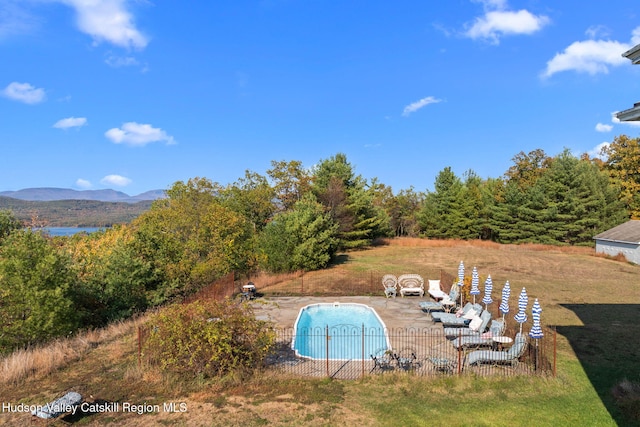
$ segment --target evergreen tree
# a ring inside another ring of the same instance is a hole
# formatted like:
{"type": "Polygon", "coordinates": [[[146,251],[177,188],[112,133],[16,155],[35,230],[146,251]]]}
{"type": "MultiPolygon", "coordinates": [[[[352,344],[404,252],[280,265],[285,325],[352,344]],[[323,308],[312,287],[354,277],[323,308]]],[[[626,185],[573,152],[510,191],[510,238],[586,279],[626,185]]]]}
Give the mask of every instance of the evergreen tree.
{"type": "Polygon", "coordinates": [[[313,191],[319,202],[326,206],[334,222],[338,224],[338,231],[340,242],[340,247],[344,249],[351,249],[368,246],[375,238],[388,235],[390,231],[388,217],[382,208],[374,205],[375,192],[368,191],[366,181],[360,176],[355,176],[351,165],[344,154],[340,153],[331,158],[321,161],[313,173],[313,191]]]}
{"type": "Polygon", "coordinates": [[[307,194],[293,206],[292,210],[278,214],[274,218],[265,228],[260,236],[258,245],[260,249],[259,261],[261,266],[271,272],[286,272],[300,270],[310,271],[322,268],[327,265],[336,251],[338,243],[337,234],[338,227],[326,212],[324,206],[317,202],[312,194],[307,194]]]}

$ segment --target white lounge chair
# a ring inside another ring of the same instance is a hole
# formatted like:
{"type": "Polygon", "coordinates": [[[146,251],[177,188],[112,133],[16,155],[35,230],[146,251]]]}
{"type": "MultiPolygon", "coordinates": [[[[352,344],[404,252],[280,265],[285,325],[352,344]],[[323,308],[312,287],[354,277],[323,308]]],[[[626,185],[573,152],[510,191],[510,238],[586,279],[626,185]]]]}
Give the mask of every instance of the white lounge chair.
{"type": "Polygon", "coordinates": [[[429,279],[428,282],[429,286],[428,291],[429,295],[437,302],[448,297],[448,293],[443,291],[440,284],[440,280],[435,280],[429,279]]]}
{"type": "Polygon", "coordinates": [[[409,295],[415,295],[424,296],[424,279],[420,275],[416,274],[404,274],[399,276],[398,277],[398,281],[399,291],[402,297],[409,295]]]}

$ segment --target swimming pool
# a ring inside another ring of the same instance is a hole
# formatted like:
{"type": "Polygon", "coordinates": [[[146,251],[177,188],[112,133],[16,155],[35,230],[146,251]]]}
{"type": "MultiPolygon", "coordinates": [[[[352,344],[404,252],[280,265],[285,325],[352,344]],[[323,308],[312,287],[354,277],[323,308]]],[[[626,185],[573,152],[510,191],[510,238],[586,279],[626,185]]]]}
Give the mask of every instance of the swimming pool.
{"type": "Polygon", "coordinates": [[[364,304],[350,303],[320,303],[304,306],[299,313],[294,328],[294,336],[292,344],[292,348],[298,356],[316,359],[347,360],[367,358],[391,348],[385,325],[374,309],[364,304]]]}

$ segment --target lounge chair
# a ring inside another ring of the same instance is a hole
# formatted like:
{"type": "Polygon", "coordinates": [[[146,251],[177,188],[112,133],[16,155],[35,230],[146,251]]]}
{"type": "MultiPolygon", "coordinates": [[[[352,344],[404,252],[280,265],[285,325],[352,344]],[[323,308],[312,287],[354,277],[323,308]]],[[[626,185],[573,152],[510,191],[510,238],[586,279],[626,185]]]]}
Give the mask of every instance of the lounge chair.
{"type": "Polygon", "coordinates": [[[423,301],[419,303],[420,308],[424,311],[430,314],[436,314],[433,312],[440,312],[445,310],[446,304],[453,303],[454,306],[459,295],[457,286],[453,285],[449,293],[446,298],[440,301],[423,301]]]}
{"type": "Polygon", "coordinates": [[[483,310],[480,316],[472,319],[469,325],[465,327],[444,327],[444,335],[450,339],[454,339],[461,336],[479,336],[485,332],[491,319],[491,314],[487,310],[483,310]]]}
{"type": "Polygon", "coordinates": [[[382,278],[382,283],[384,290],[386,298],[392,297],[396,298],[397,292],[397,284],[398,280],[396,276],[391,274],[385,274],[382,278]]]}
{"type": "Polygon", "coordinates": [[[508,364],[512,365],[516,364],[526,349],[527,345],[527,339],[525,334],[518,333],[515,338],[513,345],[507,350],[500,351],[490,350],[476,350],[469,353],[466,358],[466,363],[471,366],[473,365],[488,364],[508,364]]]}
{"type": "Polygon", "coordinates": [[[474,304],[469,302],[457,313],[453,313],[439,312],[431,313],[432,319],[435,322],[442,322],[446,326],[466,326],[470,321],[473,316],[474,315],[470,315],[472,309],[474,314],[480,314],[483,309],[482,305],[478,303],[474,304]]]}
{"type": "Polygon", "coordinates": [[[398,281],[399,291],[402,297],[409,295],[419,295],[420,297],[424,296],[424,279],[420,275],[416,274],[405,274],[398,276],[398,281]]]}
{"type": "Polygon", "coordinates": [[[502,336],[505,329],[505,322],[501,320],[492,320],[491,325],[488,332],[477,335],[468,335],[455,338],[452,342],[453,346],[457,349],[464,349],[486,347],[492,347],[495,343],[492,338],[495,337],[502,336]]]}
{"type": "Polygon", "coordinates": [[[448,294],[442,290],[440,284],[440,280],[433,280],[429,279],[428,282],[429,286],[428,291],[429,295],[437,302],[448,297],[448,294]]]}

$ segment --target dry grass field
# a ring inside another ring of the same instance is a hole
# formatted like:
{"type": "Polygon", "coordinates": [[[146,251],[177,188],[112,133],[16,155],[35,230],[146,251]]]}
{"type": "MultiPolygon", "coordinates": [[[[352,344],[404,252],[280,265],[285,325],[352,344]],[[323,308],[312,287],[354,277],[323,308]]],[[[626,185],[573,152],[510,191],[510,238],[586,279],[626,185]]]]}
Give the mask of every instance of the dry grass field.
{"type": "MultiPolygon", "coordinates": [[[[149,367],[138,367],[135,327],[133,323],[74,354],[59,367],[20,367],[17,359],[2,361],[6,369],[0,372],[0,402],[45,403],[65,390],[74,389],[97,401],[158,403],[176,401],[188,403],[187,413],[154,413],[141,415],[129,413],[98,414],[60,420],[52,424],[105,425],[261,425],[426,425],[430,426],[483,425],[489,426],[528,425],[535,419],[537,425],[638,425],[640,421],[640,350],[636,345],[640,330],[640,266],[595,256],[592,248],[554,248],[532,245],[513,246],[482,242],[426,241],[418,239],[396,239],[368,250],[344,254],[330,269],[305,274],[305,290],[321,294],[331,281],[342,283],[351,276],[364,276],[387,272],[396,274],[416,272],[427,278],[439,277],[441,271],[456,275],[459,261],[464,260],[469,275],[475,265],[482,279],[491,273],[494,285],[494,305],[505,281],[510,280],[513,302],[521,288],[526,287],[531,302],[538,297],[543,309],[542,324],[556,326],[558,331],[558,378],[427,378],[387,375],[356,381],[304,380],[261,373],[251,378],[203,379],[188,381],[160,373],[149,367]],[[11,377],[13,370],[21,370],[23,378],[11,377]]],[[[264,293],[288,286],[284,278],[257,277],[254,281],[264,293]]],[[[31,420],[27,414],[0,413],[0,425],[23,425],[31,420]]]]}

